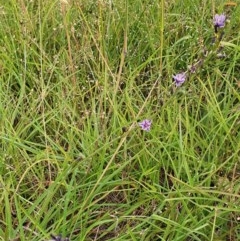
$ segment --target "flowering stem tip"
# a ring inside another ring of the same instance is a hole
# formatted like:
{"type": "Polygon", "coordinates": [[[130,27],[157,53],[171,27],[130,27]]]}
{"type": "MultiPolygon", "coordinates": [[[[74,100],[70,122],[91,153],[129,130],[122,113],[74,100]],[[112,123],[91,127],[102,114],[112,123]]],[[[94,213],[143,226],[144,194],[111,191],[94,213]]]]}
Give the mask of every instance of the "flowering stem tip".
{"type": "Polygon", "coordinates": [[[152,122],[151,120],[146,119],[142,121],[137,124],[141,127],[142,130],[146,131],[150,131],[151,126],[152,122]]]}
{"type": "Polygon", "coordinates": [[[173,78],[177,87],[181,86],[185,81],[186,79],[186,74],[184,71],[183,73],[175,74],[177,75],[173,76],[173,78]]]}
{"type": "Polygon", "coordinates": [[[215,28],[223,28],[225,26],[226,16],[223,14],[219,15],[217,13],[214,17],[213,21],[215,28]]]}

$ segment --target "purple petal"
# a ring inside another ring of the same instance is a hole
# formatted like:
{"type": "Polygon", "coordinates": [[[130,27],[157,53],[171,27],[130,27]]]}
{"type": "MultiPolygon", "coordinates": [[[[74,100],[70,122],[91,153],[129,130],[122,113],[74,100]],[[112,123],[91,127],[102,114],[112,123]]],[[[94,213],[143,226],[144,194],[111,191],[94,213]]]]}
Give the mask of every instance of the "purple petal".
{"type": "Polygon", "coordinates": [[[213,19],[214,26],[221,28],[223,28],[225,26],[226,16],[223,14],[219,15],[217,13],[214,17],[214,21],[213,19]]]}
{"type": "Polygon", "coordinates": [[[146,119],[142,121],[137,124],[142,128],[142,130],[146,131],[150,131],[151,126],[152,122],[151,120],[146,119]]]}
{"type": "Polygon", "coordinates": [[[183,73],[175,74],[177,75],[173,76],[173,78],[177,87],[181,86],[185,81],[186,79],[186,74],[184,71],[183,73]]]}

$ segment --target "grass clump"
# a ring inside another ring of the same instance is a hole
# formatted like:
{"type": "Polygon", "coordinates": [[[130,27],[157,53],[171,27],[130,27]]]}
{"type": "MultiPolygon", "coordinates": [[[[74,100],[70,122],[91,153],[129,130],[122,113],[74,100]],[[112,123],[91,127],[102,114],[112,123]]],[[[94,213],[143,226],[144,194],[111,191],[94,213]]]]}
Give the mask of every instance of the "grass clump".
{"type": "Polygon", "coordinates": [[[236,29],[239,24],[239,4],[227,4],[223,1],[130,1],[74,1],[66,0],[20,1],[12,0],[1,5],[0,34],[1,38],[0,131],[1,160],[0,165],[0,240],[110,240],[171,240],[176,241],[215,240],[239,240],[239,187],[240,170],[239,165],[239,99],[239,34],[236,29]],[[223,27],[214,27],[213,20],[216,13],[226,15],[226,21],[223,27]],[[174,81],[178,73],[185,73],[184,77],[176,87],[174,81]],[[143,124],[144,119],[150,127],[145,128],[143,124]]]}

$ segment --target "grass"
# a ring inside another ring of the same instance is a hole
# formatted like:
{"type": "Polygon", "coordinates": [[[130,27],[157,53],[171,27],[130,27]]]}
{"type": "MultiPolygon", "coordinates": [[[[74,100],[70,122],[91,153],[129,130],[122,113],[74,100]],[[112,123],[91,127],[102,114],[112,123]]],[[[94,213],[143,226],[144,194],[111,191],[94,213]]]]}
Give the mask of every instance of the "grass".
{"type": "Polygon", "coordinates": [[[0,240],[50,240],[52,235],[60,234],[73,240],[114,240],[121,241],[133,240],[210,241],[240,240],[239,230],[240,210],[239,202],[240,192],[239,152],[240,148],[239,75],[239,23],[240,2],[237,6],[227,6],[223,0],[199,1],[148,0],[124,1],[84,1],[44,0],[40,1],[10,0],[1,4],[0,32],[1,40],[0,70],[1,74],[0,93],[0,143],[1,147],[0,178],[0,240]],[[190,76],[182,86],[176,88],[172,81],[172,75],[184,71],[203,55],[203,47],[210,51],[214,29],[212,25],[213,14],[226,12],[230,21],[225,25],[222,43],[226,57],[218,58],[213,54],[209,56],[198,71],[190,76]],[[136,123],[144,119],[153,120],[150,132],[143,132],[136,123]]]}

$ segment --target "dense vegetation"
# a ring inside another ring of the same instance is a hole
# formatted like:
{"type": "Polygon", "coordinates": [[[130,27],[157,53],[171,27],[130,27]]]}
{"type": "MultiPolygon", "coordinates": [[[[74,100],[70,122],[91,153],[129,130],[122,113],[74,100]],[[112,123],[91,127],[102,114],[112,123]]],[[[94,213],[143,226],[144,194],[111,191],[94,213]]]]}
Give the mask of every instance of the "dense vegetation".
{"type": "Polygon", "coordinates": [[[240,5],[234,2],[227,3],[223,0],[120,0],[38,0],[1,0],[0,11],[0,39],[1,43],[0,72],[0,148],[0,241],[50,240],[52,234],[78,241],[124,241],[131,240],[153,241],[157,240],[172,241],[240,241],[240,167],[240,93],[240,49],[239,45],[240,5]],[[223,26],[214,27],[214,14],[227,16],[223,26]]]}

